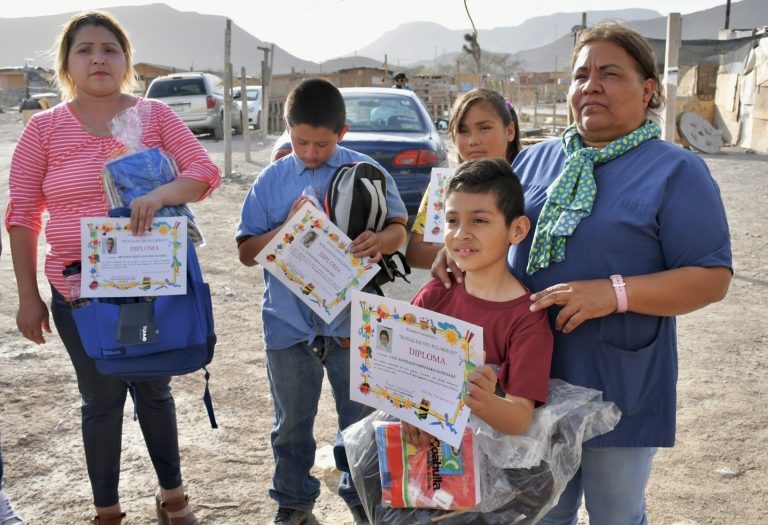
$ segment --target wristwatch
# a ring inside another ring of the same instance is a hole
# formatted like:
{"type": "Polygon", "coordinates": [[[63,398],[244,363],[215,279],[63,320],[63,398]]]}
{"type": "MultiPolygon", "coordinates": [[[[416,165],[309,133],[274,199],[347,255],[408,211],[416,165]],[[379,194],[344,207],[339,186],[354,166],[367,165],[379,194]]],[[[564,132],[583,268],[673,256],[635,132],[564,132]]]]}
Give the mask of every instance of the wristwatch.
{"type": "Polygon", "coordinates": [[[626,286],[622,276],[618,274],[615,274],[610,276],[617,300],[617,306],[616,313],[625,313],[628,309],[628,303],[627,299],[626,286]]]}

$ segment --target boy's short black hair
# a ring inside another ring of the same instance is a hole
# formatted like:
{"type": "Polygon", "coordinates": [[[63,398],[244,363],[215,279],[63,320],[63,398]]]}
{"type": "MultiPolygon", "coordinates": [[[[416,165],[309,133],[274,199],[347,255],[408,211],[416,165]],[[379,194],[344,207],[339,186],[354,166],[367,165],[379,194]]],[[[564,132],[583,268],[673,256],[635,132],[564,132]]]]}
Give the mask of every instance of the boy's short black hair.
{"type": "Polygon", "coordinates": [[[398,72],[394,77],[394,79],[395,81],[400,80],[407,80],[407,76],[406,75],[404,72],[398,72]]]}
{"type": "Polygon", "coordinates": [[[314,127],[324,127],[330,129],[336,134],[340,134],[346,122],[346,112],[344,100],[339,90],[332,83],[319,78],[305,80],[290,92],[285,103],[284,115],[289,127],[301,124],[305,124],[314,127]]]}
{"type": "Polygon", "coordinates": [[[514,219],[524,214],[524,199],[522,187],[518,177],[506,160],[502,158],[485,158],[465,161],[456,170],[454,176],[449,179],[446,190],[445,198],[455,192],[463,192],[476,194],[483,193],[495,195],[497,207],[504,217],[507,226],[511,225],[514,219]]]}

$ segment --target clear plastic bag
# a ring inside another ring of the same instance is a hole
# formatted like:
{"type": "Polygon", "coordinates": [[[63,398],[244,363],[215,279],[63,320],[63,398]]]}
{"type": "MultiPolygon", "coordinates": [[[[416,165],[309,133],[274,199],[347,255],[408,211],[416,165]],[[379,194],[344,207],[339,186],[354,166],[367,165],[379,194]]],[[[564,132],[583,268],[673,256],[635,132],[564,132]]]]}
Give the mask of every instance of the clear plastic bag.
{"type": "Polygon", "coordinates": [[[620,418],[620,410],[611,402],[603,401],[601,392],[554,379],[549,382],[548,404],[536,409],[531,427],[524,435],[512,436],[499,433],[477,418],[471,416],[469,424],[474,434],[475,460],[479,463],[481,503],[469,510],[451,510],[416,508],[389,508],[382,503],[382,488],[374,425],[375,421],[396,421],[379,410],[344,430],[343,435],[350,471],[362,503],[372,524],[403,525],[436,523],[456,525],[475,524],[499,525],[536,523],[556,504],[566,485],[579,467],[583,442],[614,429],[620,418]]]}
{"type": "Polygon", "coordinates": [[[317,188],[313,186],[309,185],[303,189],[301,196],[305,198],[314,206],[320,211],[324,211],[324,207],[321,202],[322,198],[319,193],[317,188]]]}
{"type": "MultiPolygon", "coordinates": [[[[173,158],[160,148],[145,148],[141,142],[142,127],[138,105],[134,105],[116,115],[109,125],[112,135],[127,147],[127,153],[107,162],[102,172],[102,178],[108,201],[112,208],[130,207],[131,202],[136,198],[146,194],[157,187],[173,181],[178,176],[179,171],[173,158]]],[[[185,216],[188,220],[188,236],[197,245],[201,245],[203,241],[202,233],[194,221],[194,216],[188,206],[184,205],[165,206],[156,212],[156,216],[185,216]]]]}

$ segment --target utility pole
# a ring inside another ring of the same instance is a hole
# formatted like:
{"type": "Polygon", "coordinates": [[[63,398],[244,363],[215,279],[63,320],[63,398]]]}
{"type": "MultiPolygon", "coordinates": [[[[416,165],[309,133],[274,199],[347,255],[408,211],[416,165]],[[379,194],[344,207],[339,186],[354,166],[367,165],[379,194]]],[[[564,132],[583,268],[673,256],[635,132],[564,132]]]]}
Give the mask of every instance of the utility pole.
{"type": "Polygon", "coordinates": [[[680,13],[669,13],[667,19],[666,49],[665,54],[664,83],[664,95],[666,100],[666,104],[662,116],[662,140],[674,143],[675,139],[676,109],[676,93],[678,81],[678,57],[681,40],[681,36],[682,22],[680,13]]]}
{"type": "Polygon", "coordinates": [[[224,142],[225,157],[224,176],[232,176],[232,156],[231,137],[232,123],[231,119],[232,111],[232,75],[231,52],[231,19],[227,18],[226,25],[224,51],[225,62],[224,67],[224,111],[223,120],[224,142]]]}
{"type": "Polygon", "coordinates": [[[248,98],[246,80],[246,70],[244,66],[242,66],[240,83],[241,109],[240,116],[242,125],[245,154],[246,163],[251,161],[250,143],[250,130],[249,119],[248,98]]]}
{"type": "MultiPolygon", "coordinates": [[[[581,24],[575,26],[571,29],[574,39],[574,48],[575,48],[580,34],[587,26],[587,12],[582,12],[582,17],[581,24]]],[[[569,126],[572,124],[574,118],[571,106],[568,97],[566,97],[566,125],[569,126]]]]}
{"type": "Polygon", "coordinates": [[[259,46],[257,47],[265,54],[261,62],[262,92],[262,109],[260,117],[260,126],[262,141],[266,143],[268,135],[269,109],[270,91],[271,78],[270,57],[273,52],[274,45],[269,47],[259,46]]]}
{"type": "Polygon", "coordinates": [[[455,81],[456,85],[457,93],[461,93],[461,62],[458,58],[456,61],[456,72],[455,81]]]}

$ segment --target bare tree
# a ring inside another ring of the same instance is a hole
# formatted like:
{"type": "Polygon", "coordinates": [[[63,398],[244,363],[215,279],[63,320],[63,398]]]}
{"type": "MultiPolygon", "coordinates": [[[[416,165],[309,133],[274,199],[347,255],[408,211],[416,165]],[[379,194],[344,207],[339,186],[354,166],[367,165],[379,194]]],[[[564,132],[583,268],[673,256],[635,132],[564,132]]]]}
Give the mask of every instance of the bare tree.
{"type": "Polygon", "coordinates": [[[507,79],[514,75],[522,66],[522,61],[515,59],[512,54],[506,53],[498,53],[485,51],[482,56],[483,62],[483,70],[488,71],[507,79]]]}
{"type": "Polygon", "coordinates": [[[449,75],[453,73],[453,69],[454,67],[452,63],[442,63],[438,62],[435,69],[435,65],[421,65],[415,75],[449,75]]]}

